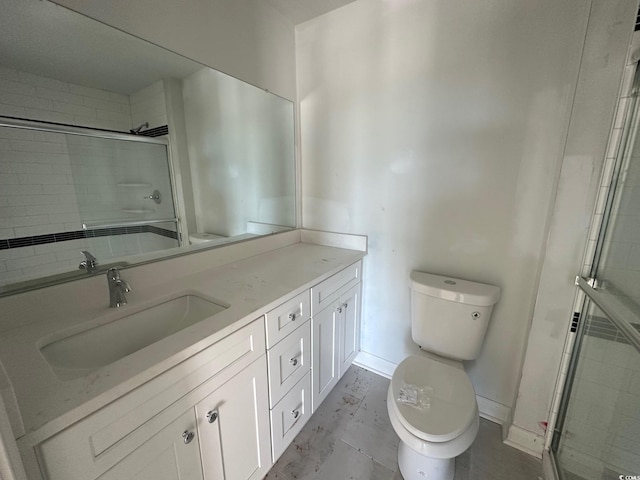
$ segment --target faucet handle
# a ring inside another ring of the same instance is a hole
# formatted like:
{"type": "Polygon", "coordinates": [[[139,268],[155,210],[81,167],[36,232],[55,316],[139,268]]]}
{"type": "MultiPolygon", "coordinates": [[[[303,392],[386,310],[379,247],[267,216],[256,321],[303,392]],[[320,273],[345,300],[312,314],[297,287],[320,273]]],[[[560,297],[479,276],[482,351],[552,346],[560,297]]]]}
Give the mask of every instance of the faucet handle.
{"type": "Polygon", "coordinates": [[[129,283],[126,281],[122,279],[118,279],[117,282],[120,286],[121,285],[125,292],[127,293],[132,291],[132,289],[129,283]]]}
{"type": "Polygon", "coordinates": [[[84,269],[89,273],[93,272],[98,264],[97,258],[88,251],[81,251],[85,258],[79,265],[79,269],[84,269]]]}
{"type": "Polygon", "coordinates": [[[110,268],[109,268],[107,272],[107,276],[109,280],[114,281],[120,280],[120,273],[118,269],[114,267],[110,268]]]}
{"type": "Polygon", "coordinates": [[[120,287],[126,292],[131,292],[132,288],[128,282],[120,277],[120,271],[115,267],[111,267],[107,272],[108,279],[112,284],[120,287]]]}
{"type": "Polygon", "coordinates": [[[108,268],[107,275],[110,298],[110,307],[115,308],[127,304],[127,300],[125,294],[132,290],[128,282],[121,278],[119,270],[116,267],[108,268]]]}

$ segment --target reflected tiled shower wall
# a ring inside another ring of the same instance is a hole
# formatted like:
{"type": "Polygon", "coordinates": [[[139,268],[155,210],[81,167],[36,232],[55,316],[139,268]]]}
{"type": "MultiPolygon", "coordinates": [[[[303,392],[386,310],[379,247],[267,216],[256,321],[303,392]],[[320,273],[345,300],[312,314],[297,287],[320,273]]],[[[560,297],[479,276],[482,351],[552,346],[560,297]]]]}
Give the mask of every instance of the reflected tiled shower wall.
{"type": "MultiPolygon", "coordinates": [[[[174,214],[166,165],[159,174],[146,172],[147,167],[156,165],[150,153],[138,152],[122,165],[116,165],[128,145],[105,144],[103,139],[13,128],[0,128],[0,285],[76,268],[82,259],[81,250],[89,250],[100,259],[134,254],[177,246],[176,238],[157,233],[158,228],[175,230],[175,225],[163,224],[141,231],[113,232],[107,236],[103,232],[83,239],[82,223],[88,219],[99,220],[132,219],[136,214],[122,212],[136,200],[152,193],[153,188],[141,190],[117,187],[119,172],[126,168],[131,172],[127,181],[143,182],[151,185],[161,184],[165,199],[159,210],[149,199],[156,218],[173,218],[174,214]],[[7,239],[22,239],[18,248],[10,248],[7,239]],[[43,234],[56,234],[54,239],[44,238],[43,234]]],[[[127,132],[138,120],[145,118],[153,127],[156,121],[167,122],[162,83],[158,82],[129,96],[60,81],[0,66],[0,115],[127,132]]]]}
{"type": "Polygon", "coordinates": [[[103,129],[125,131],[132,129],[132,120],[129,97],[125,95],[57,80],[5,67],[0,64],[0,115],[103,129]]]}

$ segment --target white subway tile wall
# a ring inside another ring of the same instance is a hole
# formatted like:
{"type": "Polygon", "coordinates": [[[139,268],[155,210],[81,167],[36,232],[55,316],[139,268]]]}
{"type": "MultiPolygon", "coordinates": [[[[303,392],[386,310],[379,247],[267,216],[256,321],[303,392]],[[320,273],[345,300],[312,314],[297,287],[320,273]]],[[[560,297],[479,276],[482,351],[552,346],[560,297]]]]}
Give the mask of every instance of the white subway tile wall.
{"type": "MultiPolygon", "coordinates": [[[[174,217],[169,174],[164,146],[135,144],[131,142],[13,128],[1,127],[0,132],[0,240],[82,230],[82,222],[96,222],[137,220],[174,217]],[[156,188],[163,194],[163,202],[159,205],[144,197],[152,194],[156,188]],[[130,188],[131,184],[145,185],[130,188]]],[[[131,96],[64,82],[0,66],[0,115],[126,132],[143,121],[167,123],[162,82],[157,82],[131,96]],[[134,122],[131,113],[134,105],[136,113],[134,122]]],[[[125,256],[177,246],[177,240],[155,233],[138,233],[71,240],[0,250],[0,285],[74,269],[83,258],[81,250],[89,250],[100,259],[125,256]]]]}
{"type": "Polygon", "coordinates": [[[132,120],[129,96],[74,84],[36,75],[5,67],[0,67],[0,115],[10,116],[110,130],[127,131],[132,127],[132,120]]]}
{"type": "Polygon", "coordinates": [[[164,86],[162,81],[158,81],[130,95],[131,114],[133,126],[135,128],[144,123],[149,123],[149,128],[152,128],[168,124],[165,97],[164,86]]]}

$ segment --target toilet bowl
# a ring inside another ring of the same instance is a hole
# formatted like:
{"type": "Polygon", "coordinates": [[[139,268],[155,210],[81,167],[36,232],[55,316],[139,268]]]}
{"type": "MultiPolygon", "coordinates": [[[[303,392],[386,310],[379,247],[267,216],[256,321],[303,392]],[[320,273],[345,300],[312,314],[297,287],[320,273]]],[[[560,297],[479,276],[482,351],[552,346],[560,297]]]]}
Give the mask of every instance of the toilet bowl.
{"type": "Polygon", "coordinates": [[[453,480],[455,472],[455,458],[471,446],[479,429],[479,413],[474,389],[461,361],[476,359],[480,353],[493,307],[500,297],[500,287],[422,272],[413,271],[411,275],[411,326],[412,338],[421,349],[420,355],[412,355],[403,360],[394,371],[387,395],[387,407],[391,423],[400,440],[398,450],[398,465],[404,480],[453,480]]]}
{"type": "Polygon", "coordinates": [[[414,355],[407,358],[400,363],[394,372],[388,391],[387,402],[390,421],[400,440],[398,455],[398,461],[401,473],[405,480],[453,480],[455,457],[467,450],[473,442],[477,434],[479,426],[479,414],[473,387],[461,364],[456,365],[446,360],[441,361],[433,356],[418,356],[414,355]],[[400,394],[406,390],[418,394],[414,404],[413,399],[400,394]]]}

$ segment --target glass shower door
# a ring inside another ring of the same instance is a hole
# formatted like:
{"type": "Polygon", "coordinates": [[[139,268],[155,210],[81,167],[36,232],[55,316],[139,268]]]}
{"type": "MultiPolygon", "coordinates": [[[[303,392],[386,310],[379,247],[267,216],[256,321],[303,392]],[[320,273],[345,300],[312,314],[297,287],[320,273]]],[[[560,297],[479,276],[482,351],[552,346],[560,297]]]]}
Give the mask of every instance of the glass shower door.
{"type": "Polygon", "coordinates": [[[597,245],[589,278],[578,278],[578,284],[585,298],[577,333],[551,449],[555,457],[559,475],[565,480],[586,480],[619,479],[628,476],[640,476],[640,137],[638,133],[640,121],[639,97],[640,79],[636,72],[631,103],[624,129],[624,141],[615,164],[597,245]]]}
{"type": "Polygon", "coordinates": [[[114,258],[120,258],[179,247],[176,209],[173,195],[167,143],[145,138],[103,138],[93,135],[66,135],[66,141],[80,218],[87,243],[87,249],[102,262],[114,258]]]}
{"type": "Polygon", "coordinates": [[[596,304],[589,300],[583,312],[584,325],[578,347],[579,351],[561,432],[558,438],[555,454],[561,477],[567,480],[584,480],[619,479],[621,475],[640,475],[640,354],[625,335],[596,304]]]}

